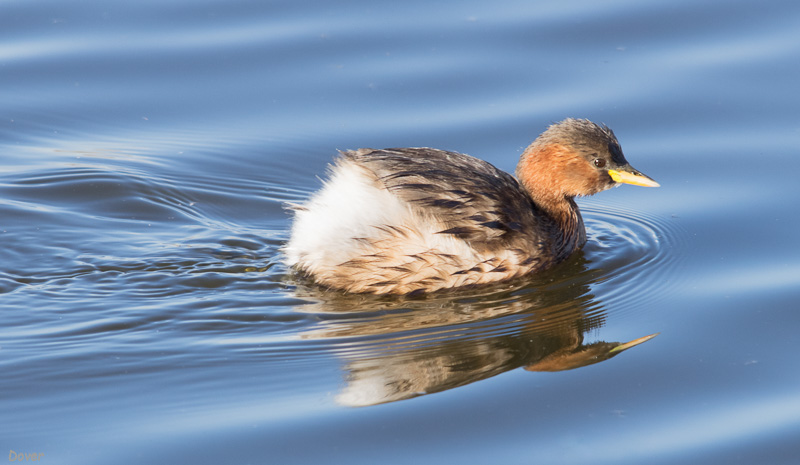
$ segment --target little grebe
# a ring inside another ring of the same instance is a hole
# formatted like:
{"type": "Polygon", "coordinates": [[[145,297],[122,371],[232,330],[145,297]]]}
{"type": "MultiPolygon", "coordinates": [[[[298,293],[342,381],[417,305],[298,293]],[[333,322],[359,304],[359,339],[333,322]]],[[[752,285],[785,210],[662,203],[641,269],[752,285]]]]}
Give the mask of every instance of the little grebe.
{"type": "Polygon", "coordinates": [[[591,195],[622,183],[658,187],[656,182],[634,169],[626,160],[614,133],[608,128],[583,119],[568,119],[550,126],[522,154],[516,169],[517,179],[482,160],[463,154],[428,148],[363,149],[342,152],[331,169],[330,179],[305,205],[297,206],[291,236],[285,248],[288,264],[324,286],[351,292],[381,294],[406,294],[504,280],[542,270],[564,260],[586,242],[585,226],[573,197],[591,195]]]}

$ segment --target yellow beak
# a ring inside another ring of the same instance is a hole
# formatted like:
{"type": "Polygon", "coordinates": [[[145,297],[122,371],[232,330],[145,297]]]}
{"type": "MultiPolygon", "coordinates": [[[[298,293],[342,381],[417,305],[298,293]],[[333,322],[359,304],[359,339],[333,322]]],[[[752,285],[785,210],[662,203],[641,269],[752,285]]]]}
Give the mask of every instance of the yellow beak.
{"type": "Polygon", "coordinates": [[[626,171],[608,170],[608,174],[615,182],[647,187],[658,187],[661,185],[647,176],[637,171],[626,171]]]}

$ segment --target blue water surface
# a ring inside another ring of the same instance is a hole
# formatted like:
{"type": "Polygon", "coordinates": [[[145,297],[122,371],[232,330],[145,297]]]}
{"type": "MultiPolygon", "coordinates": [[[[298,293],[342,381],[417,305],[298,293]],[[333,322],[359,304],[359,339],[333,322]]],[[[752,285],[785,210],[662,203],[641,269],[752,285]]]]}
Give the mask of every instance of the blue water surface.
{"type": "Polygon", "coordinates": [[[43,462],[63,464],[218,463],[551,463],[556,464],[795,463],[800,452],[800,376],[796,370],[800,253],[796,243],[800,133],[800,3],[788,1],[734,1],[382,2],[354,1],[8,1],[0,2],[0,248],[0,454],[16,461],[35,453],[43,462]],[[523,281],[407,299],[348,296],[317,288],[288,271],[281,252],[291,220],[286,204],[304,201],[317,187],[337,148],[427,146],[470,153],[512,173],[521,151],[549,124],[567,117],[588,118],[612,126],[632,164],[663,184],[658,190],[626,186],[579,200],[590,240],[584,250],[553,270],[523,281]],[[656,337],[622,353],[609,351],[618,344],[656,333],[656,337]]]}

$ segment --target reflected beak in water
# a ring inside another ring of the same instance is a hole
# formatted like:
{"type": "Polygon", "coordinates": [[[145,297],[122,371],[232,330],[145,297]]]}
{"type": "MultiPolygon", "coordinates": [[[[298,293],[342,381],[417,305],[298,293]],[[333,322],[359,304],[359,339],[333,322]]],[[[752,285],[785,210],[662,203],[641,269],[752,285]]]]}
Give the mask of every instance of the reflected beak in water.
{"type": "Polygon", "coordinates": [[[601,362],[607,360],[632,347],[639,345],[656,337],[660,333],[656,333],[624,343],[608,342],[597,342],[586,346],[580,345],[576,347],[566,348],[555,352],[525,367],[527,371],[545,371],[549,372],[569,370],[601,362]]]}
{"type": "Polygon", "coordinates": [[[657,336],[657,335],[661,333],[656,333],[646,336],[621,344],[616,347],[612,348],[608,353],[618,353],[645,342],[650,340],[657,336]]]}

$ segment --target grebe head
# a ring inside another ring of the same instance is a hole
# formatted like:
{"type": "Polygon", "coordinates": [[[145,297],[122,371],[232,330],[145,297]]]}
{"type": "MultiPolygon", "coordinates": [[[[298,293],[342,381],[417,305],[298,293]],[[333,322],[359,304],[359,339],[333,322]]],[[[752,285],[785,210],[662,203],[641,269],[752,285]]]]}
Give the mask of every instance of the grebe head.
{"type": "Polygon", "coordinates": [[[660,186],[657,182],[633,168],[625,158],[619,143],[611,129],[584,119],[568,119],[552,125],[543,133],[523,152],[516,170],[517,178],[535,199],[561,199],[594,194],[623,183],[652,187],[660,186]]]}

